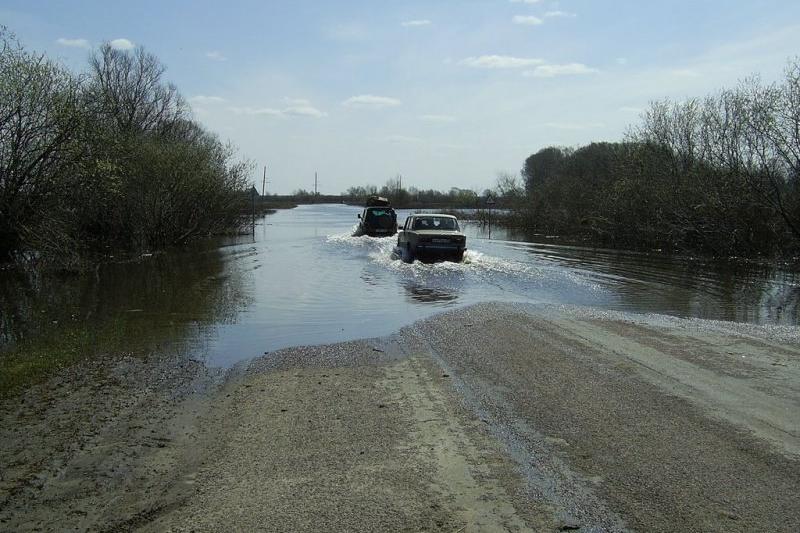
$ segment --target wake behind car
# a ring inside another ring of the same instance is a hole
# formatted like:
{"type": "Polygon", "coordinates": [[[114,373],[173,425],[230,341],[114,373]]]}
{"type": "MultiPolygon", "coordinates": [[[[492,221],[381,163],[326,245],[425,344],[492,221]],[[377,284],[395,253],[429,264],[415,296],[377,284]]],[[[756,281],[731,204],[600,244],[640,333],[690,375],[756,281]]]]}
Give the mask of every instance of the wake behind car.
{"type": "Polygon", "coordinates": [[[398,235],[397,246],[408,261],[412,261],[416,258],[447,259],[455,261],[462,261],[466,247],[466,236],[461,232],[455,216],[442,214],[419,214],[409,216],[398,235]]]}
{"type": "Polygon", "coordinates": [[[397,215],[390,205],[388,199],[381,197],[371,197],[367,200],[365,209],[358,216],[360,221],[354,235],[359,236],[364,235],[376,237],[383,237],[395,235],[397,231],[397,215]]]}

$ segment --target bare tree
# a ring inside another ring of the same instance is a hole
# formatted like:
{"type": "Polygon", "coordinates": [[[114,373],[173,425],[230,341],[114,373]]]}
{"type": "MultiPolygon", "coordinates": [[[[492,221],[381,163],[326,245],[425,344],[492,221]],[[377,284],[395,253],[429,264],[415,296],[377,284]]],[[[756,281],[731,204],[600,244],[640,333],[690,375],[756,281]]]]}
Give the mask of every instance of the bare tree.
{"type": "Polygon", "coordinates": [[[121,132],[139,131],[168,130],[179,125],[184,120],[188,118],[187,105],[173,84],[164,82],[163,78],[166,68],[157,58],[140,47],[132,51],[116,50],[109,43],[105,43],[90,57],[90,65],[92,80],[90,91],[99,115],[106,117],[121,132]]]}
{"type": "Polygon", "coordinates": [[[508,172],[498,172],[496,180],[496,188],[498,195],[515,200],[522,198],[524,194],[524,189],[521,180],[518,176],[508,172]]]}
{"type": "Polygon", "coordinates": [[[796,58],[788,65],[782,84],[762,85],[756,77],[741,84],[738,90],[742,100],[746,126],[742,147],[748,163],[747,174],[748,181],[759,196],[778,213],[794,236],[800,240],[800,211],[797,206],[798,198],[797,182],[800,177],[800,63],[796,58]]]}
{"type": "Polygon", "coordinates": [[[0,255],[6,254],[19,238],[20,231],[35,215],[37,208],[58,192],[56,180],[75,157],[73,140],[82,123],[80,105],[80,80],[43,56],[26,52],[6,29],[0,28],[0,119],[0,255]]]}

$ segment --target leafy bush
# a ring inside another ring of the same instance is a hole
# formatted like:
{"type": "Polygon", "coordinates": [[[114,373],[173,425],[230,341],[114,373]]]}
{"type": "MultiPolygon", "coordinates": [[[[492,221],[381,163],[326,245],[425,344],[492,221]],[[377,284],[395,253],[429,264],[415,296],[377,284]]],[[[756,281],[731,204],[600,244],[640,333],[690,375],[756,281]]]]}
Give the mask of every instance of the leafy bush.
{"type": "Polygon", "coordinates": [[[69,264],[87,254],[112,249],[142,250],[182,243],[196,236],[240,230],[249,163],[235,161],[235,151],[191,119],[190,110],[176,88],[164,80],[165,67],[152,55],[139,48],[132,51],[115,50],[106,43],[92,54],[87,73],[73,74],[44,56],[26,52],[6,29],[0,29],[0,252],[2,258],[17,252],[33,251],[69,264]]]}

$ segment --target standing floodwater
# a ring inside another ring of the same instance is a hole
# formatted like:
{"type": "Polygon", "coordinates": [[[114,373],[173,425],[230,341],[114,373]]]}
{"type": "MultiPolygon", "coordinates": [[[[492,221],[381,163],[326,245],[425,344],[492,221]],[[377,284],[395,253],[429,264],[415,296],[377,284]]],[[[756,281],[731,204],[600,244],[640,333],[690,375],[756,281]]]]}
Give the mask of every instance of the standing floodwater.
{"type": "MultiPolygon", "coordinates": [[[[63,337],[67,333],[86,336],[86,342],[103,350],[103,344],[163,349],[177,347],[214,366],[227,366],[282,347],[384,335],[445,308],[492,300],[585,305],[610,309],[758,323],[797,325],[800,278],[796,273],[766,266],[741,263],[715,264],[696,260],[550,244],[545,236],[537,244],[494,228],[492,241],[482,238],[482,228],[464,223],[468,250],[463,263],[406,264],[391,255],[397,238],[352,237],[360,208],[341,205],[307,205],[266,216],[257,226],[255,242],[248,238],[157,254],[136,263],[108,265],[90,274],[69,277],[25,276],[5,271],[0,285],[1,341],[7,345],[37,337],[63,337]]],[[[400,224],[409,212],[398,210],[400,224]]]]}

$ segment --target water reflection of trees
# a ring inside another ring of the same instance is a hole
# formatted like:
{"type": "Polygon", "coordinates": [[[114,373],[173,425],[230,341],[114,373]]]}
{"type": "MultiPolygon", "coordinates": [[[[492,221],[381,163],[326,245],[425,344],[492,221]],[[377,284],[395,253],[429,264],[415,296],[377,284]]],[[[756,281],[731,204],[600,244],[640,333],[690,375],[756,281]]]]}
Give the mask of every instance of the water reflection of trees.
{"type": "Polygon", "coordinates": [[[797,324],[798,318],[798,292],[796,288],[797,275],[769,265],[730,261],[722,262],[691,260],[684,258],[671,258],[667,260],[656,261],[649,259],[644,264],[644,268],[639,267],[640,261],[629,262],[619,269],[624,275],[626,270],[633,270],[629,277],[636,276],[647,281],[654,280],[646,292],[621,291],[620,295],[625,305],[635,309],[641,307],[658,312],[669,312],[684,316],[743,322],[797,324]]]}
{"type": "Polygon", "coordinates": [[[214,323],[231,322],[250,299],[241,269],[222,248],[196,249],[170,251],[133,262],[103,265],[94,271],[71,275],[32,271],[4,271],[0,281],[0,350],[16,345],[58,337],[66,328],[94,335],[97,350],[112,349],[105,343],[128,344],[131,348],[151,348],[166,342],[172,344],[183,341],[196,327],[214,323]]]}
{"type": "MultiPolygon", "coordinates": [[[[800,274],[779,266],[749,261],[729,260],[725,261],[581,247],[552,245],[552,240],[545,246],[533,246],[526,248],[528,252],[546,261],[601,274],[593,280],[608,287],[618,298],[617,306],[622,309],[638,312],[653,312],[684,316],[752,323],[797,324],[800,317],[800,274]]],[[[528,242],[542,239],[528,236],[528,242]]]]}

